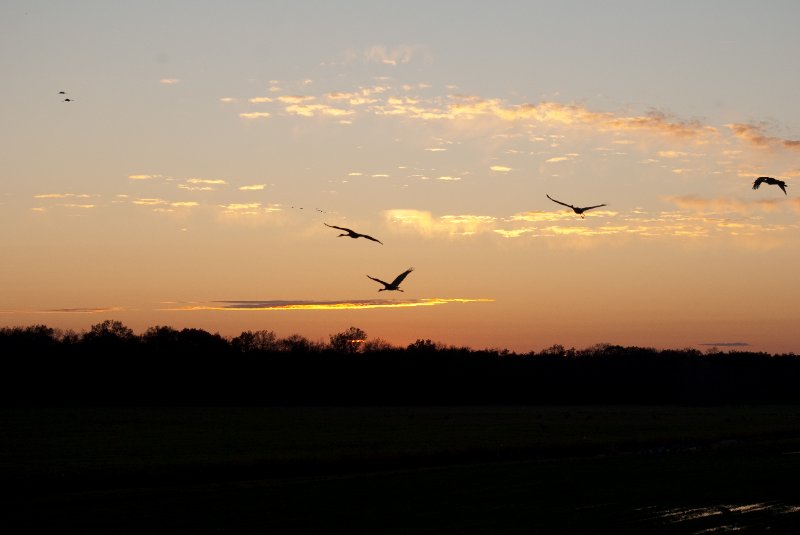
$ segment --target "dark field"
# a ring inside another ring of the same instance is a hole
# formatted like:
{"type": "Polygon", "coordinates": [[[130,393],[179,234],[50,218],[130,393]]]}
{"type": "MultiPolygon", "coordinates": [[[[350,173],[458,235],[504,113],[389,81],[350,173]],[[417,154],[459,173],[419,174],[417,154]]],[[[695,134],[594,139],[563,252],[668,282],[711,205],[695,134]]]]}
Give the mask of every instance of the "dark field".
{"type": "Polygon", "coordinates": [[[619,407],[374,407],[0,408],[0,465],[5,523],[19,526],[14,532],[89,533],[704,533],[735,531],[750,533],[800,533],[800,406],[678,407],[619,407]]]}

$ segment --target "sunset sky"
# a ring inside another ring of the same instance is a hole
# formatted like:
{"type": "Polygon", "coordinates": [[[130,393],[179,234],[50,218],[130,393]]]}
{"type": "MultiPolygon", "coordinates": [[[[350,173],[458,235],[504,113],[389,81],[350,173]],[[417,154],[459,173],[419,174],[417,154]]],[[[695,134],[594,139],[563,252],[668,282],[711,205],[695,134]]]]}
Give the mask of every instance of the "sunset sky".
{"type": "Polygon", "coordinates": [[[422,2],[4,1],[0,5],[0,223],[0,327],[39,324],[80,331],[106,319],[118,319],[139,333],[154,325],[201,328],[231,337],[256,328],[322,340],[353,325],[392,344],[406,345],[419,338],[477,348],[502,347],[522,352],[559,344],[581,348],[600,343],[673,348],[719,346],[774,352],[800,352],[800,7],[796,1],[422,2]],[[413,265],[399,292],[384,292],[367,275],[389,281],[413,265]],[[579,206],[608,204],[581,217],[547,199],[546,195],[579,206]],[[752,190],[754,178],[764,175],[786,179],[788,196],[774,185],[752,190]],[[383,241],[343,238],[323,223],[353,228],[383,241]]]}

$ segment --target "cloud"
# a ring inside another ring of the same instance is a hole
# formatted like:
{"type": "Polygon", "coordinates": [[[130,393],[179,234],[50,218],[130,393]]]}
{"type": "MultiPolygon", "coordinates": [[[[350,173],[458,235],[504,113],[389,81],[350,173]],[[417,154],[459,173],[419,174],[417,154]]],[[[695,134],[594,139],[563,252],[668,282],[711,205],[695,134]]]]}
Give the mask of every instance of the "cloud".
{"type": "Polygon", "coordinates": [[[743,200],[732,198],[714,198],[708,199],[690,195],[684,196],[670,196],[664,197],[664,200],[671,203],[680,208],[702,213],[727,213],[748,214],[755,210],[767,212],[772,212],[778,209],[779,201],[771,200],[741,201],[743,200]]]}
{"type": "Polygon", "coordinates": [[[91,308],[85,307],[87,308],[70,308],[48,309],[38,311],[39,313],[78,314],[95,314],[112,312],[124,310],[122,307],[101,307],[91,308]]]}
{"type": "Polygon", "coordinates": [[[249,102],[254,103],[266,103],[273,102],[274,99],[271,97],[255,97],[248,99],[249,102]]]}
{"type": "Polygon", "coordinates": [[[718,342],[714,343],[700,343],[697,345],[702,346],[726,347],[747,347],[752,345],[746,342],[718,342]]]}
{"type": "Polygon", "coordinates": [[[175,207],[195,207],[199,205],[199,203],[194,201],[177,201],[179,202],[174,202],[170,203],[170,206],[175,207]]]}
{"type": "Polygon", "coordinates": [[[221,205],[219,206],[228,211],[236,211],[236,212],[256,210],[261,207],[261,202],[255,202],[253,203],[232,203],[225,205],[221,205]]]}
{"type": "Polygon", "coordinates": [[[165,200],[157,198],[138,198],[134,200],[133,199],[132,203],[138,205],[154,206],[166,204],[168,203],[165,200]]]}
{"type": "Polygon", "coordinates": [[[337,108],[322,104],[293,104],[286,107],[285,110],[288,113],[304,117],[312,117],[318,114],[337,117],[351,115],[355,113],[353,110],[349,110],[337,108]]]}
{"type": "Polygon", "coordinates": [[[161,175],[139,174],[135,175],[129,175],[128,178],[132,180],[150,180],[163,177],[161,175]]]}
{"type": "Polygon", "coordinates": [[[385,212],[385,217],[388,223],[398,228],[414,231],[426,236],[437,235],[471,235],[494,228],[497,219],[491,216],[469,215],[446,215],[435,218],[430,212],[411,209],[393,209],[385,212]]]}
{"type": "Polygon", "coordinates": [[[269,118],[272,115],[268,112],[244,112],[239,114],[239,118],[249,119],[269,118]]]}
{"type": "Polygon", "coordinates": [[[184,184],[179,184],[176,188],[188,191],[214,191],[215,188],[208,186],[191,186],[184,184]]]}
{"type": "Polygon", "coordinates": [[[231,103],[236,101],[237,100],[231,97],[221,97],[219,100],[224,103],[231,103]]]}
{"type": "Polygon", "coordinates": [[[658,151],[656,156],[663,158],[677,158],[684,157],[688,156],[688,153],[680,151],[668,150],[658,151]]]}
{"type": "Polygon", "coordinates": [[[34,195],[33,198],[40,199],[52,199],[75,198],[90,198],[91,196],[87,194],[61,193],[49,193],[47,194],[42,194],[34,195]]]}
{"type": "Polygon", "coordinates": [[[450,176],[444,175],[446,176],[442,176],[436,177],[437,180],[446,181],[460,181],[462,177],[456,177],[450,176]]]}
{"type": "Polygon", "coordinates": [[[285,95],[277,97],[279,101],[286,104],[303,104],[314,100],[317,98],[314,96],[292,95],[285,95]]]}
{"type": "Polygon", "coordinates": [[[696,121],[680,121],[672,119],[664,112],[654,111],[638,116],[619,116],[610,112],[595,112],[581,106],[546,102],[535,104],[508,105],[499,99],[488,99],[473,95],[457,95],[449,95],[449,100],[442,104],[422,102],[395,98],[387,101],[385,105],[373,107],[374,112],[379,115],[402,115],[425,120],[472,120],[482,117],[493,118],[509,122],[523,121],[532,123],[573,126],[582,125],[605,131],[614,131],[621,132],[643,130],[684,138],[697,138],[717,135],[717,129],[696,121]]]}
{"type": "Polygon", "coordinates": [[[266,185],[264,184],[252,184],[254,185],[250,185],[240,186],[238,189],[242,191],[251,191],[262,190],[264,189],[266,185]]]}
{"type": "Polygon", "coordinates": [[[753,145],[760,147],[773,148],[775,147],[793,150],[800,150],[800,140],[793,140],[770,136],[765,135],[763,126],[744,124],[738,124],[734,123],[725,125],[733,132],[735,137],[753,145]]]}
{"type": "Polygon", "coordinates": [[[57,204],[57,206],[65,208],[74,209],[91,209],[96,208],[96,204],[87,204],[63,203],[61,204],[57,204]]]}
{"type": "Polygon", "coordinates": [[[165,78],[160,80],[160,83],[166,85],[173,85],[177,84],[181,81],[180,80],[175,78],[165,78]]]}
{"type": "Polygon", "coordinates": [[[225,311],[275,311],[298,310],[326,310],[330,311],[341,310],[388,308],[394,308],[425,307],[457,303],[477,303],[494,302],[494,299],[482,298],[422,298],[418,299],[397,299],[339,300],[324,301],[304,300],[273,300],[261,301],[257,300],[231,301],[216,301],[206,304],[173,308],[165,310],[182,311],[202,311],[206,310],[225,311]]]}
{"type": "Polygon", "coordinates": [[[509,172],[513,169],[510,167],[498,165],[494,165],[490,167],[490,170],[494,172],[501,172],[506,173],[504,172],[509,172]]]}
{"type": "Polygon", "coordinates": [[[200,184],[219,185],[223,185],[228,183],[225,180],[221,179],[210,179],[194,178],[190,178],[185,181],[192,184],[200,184]]]}
{"type": "Polygon", "coordinates": [[[429,59],[427,55],[421,47],[412,45],[398,45],[393,47],[389,47],[382,45],[374,45],[360,51],[350,49],[345,52],[345,58],[346,62],[350,62],[361,61],[365,63],[377,63],[394,66],[409,63],[422,52],[428,60],[429,59]]]}

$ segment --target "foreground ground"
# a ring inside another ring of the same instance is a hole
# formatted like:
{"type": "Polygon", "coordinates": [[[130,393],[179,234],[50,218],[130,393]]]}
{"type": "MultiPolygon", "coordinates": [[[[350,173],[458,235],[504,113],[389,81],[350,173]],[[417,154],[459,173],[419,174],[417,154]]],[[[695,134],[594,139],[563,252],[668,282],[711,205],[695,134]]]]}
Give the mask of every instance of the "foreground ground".
{"type": "Polygon", "coordinates": [[[22,528],[19,532],[102,533],[475,533],[707,533],[731,531],[750,533],[800,533],[800,406],[735,407],[265,407],[0,408],[0,470],[5,518],[22,528]]]}

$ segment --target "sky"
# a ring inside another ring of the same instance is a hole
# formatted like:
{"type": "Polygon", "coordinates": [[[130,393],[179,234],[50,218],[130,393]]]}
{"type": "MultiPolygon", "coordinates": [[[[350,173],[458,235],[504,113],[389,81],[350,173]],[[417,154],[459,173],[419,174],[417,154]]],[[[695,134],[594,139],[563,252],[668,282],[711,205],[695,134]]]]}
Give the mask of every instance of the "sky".
{"type": "Polygon", "coordinates": [[[799,2],[789,1],[339,2],[285,1],[5,1],[0,4],[0,248],[0,327],[41,324],[80,332],[106,319],[119,320],[138,333],[157,325],[201,328],[227,336],[260,329],[322,341],[354,325],[376,339],[403,346],[421,338],[458,346],[535,351],[557,344],[579,348],[605,343],[663,348],[731,348],[800,353],[800,137],[799,2]],[[383,292],[367,275],[388,281],[413,266],[398,292],[383,292]],[[758,176],[780,177],[787,183],[787,195],[776,186],[751,187],[758,176]],[[383,243],[344,237],[323,223],[354,229],[383,243]],[[546,196],[577,206],[605,205],[580,217],[546,196]]]}

